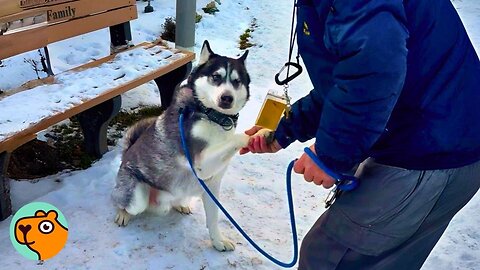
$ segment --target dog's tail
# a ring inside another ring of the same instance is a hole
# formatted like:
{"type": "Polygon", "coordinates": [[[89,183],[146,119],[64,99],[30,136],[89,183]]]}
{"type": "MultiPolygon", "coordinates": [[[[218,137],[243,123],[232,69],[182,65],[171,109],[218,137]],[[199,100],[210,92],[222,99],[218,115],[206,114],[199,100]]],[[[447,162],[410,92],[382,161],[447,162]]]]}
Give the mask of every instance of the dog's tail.
{"type": "Polygon", "coordinates": [[[152,118],[148,118],[141,120],[129,128],[126,133],[124,137],[123,150],[123,154],[133,145],[144,132],[146,130],[150,127],[155,124],[157,117],[150,117],[152,118]]]}

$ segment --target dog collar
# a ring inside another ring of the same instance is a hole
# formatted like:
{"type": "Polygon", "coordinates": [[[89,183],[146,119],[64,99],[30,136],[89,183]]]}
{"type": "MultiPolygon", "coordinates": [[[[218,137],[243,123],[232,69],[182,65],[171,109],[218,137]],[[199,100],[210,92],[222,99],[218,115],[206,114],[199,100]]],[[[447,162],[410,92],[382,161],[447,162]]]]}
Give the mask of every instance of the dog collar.
{"type": "Polygon", "coordinates": [[[208,108],[199,102],[196,102],[196,111],[197,111],[204,114],[208,117],[208,119],[216,123],[221,126],[224,130],[230,130],[235,127],[236,127],[238,120],[239,114],[232,115],[228,115],[220,112],[211,108],[208,108]]]}

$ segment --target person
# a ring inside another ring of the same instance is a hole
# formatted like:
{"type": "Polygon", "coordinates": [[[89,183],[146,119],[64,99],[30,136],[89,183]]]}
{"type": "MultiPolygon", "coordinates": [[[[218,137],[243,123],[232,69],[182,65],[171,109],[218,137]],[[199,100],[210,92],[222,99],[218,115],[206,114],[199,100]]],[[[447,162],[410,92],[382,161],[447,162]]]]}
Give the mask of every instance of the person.
{"type": "MultiPolygon", "coordinates": [[[[298,49],[314,87],[310,93],[293,104],[290,118],[281,119],[271,144],[261,135],[256,134],[262,127],[254,127],[245,132],[251,136],[249,146],[239,153],[274,153],[289,146],[294,141],[304,142],[316,138],[310,148],[325,167],[338,174],[357,175],[361,184],[355,189],[341,194],[330,208],[324,212],[303,239],[300,254],[299,269],[419,269],[422,265],[456,213],[474,196],[480,185],[480,62],[456,10],[449,0],[416,1],[388,0],[329,1],[299,0],[297,4],[297,17],[298,49]]],[[[294,171],[303,175],[305,180],[327,188],[333,187],[336,180],[315,165],[314,161],[304,154],[294,165],[294,171]]]]}

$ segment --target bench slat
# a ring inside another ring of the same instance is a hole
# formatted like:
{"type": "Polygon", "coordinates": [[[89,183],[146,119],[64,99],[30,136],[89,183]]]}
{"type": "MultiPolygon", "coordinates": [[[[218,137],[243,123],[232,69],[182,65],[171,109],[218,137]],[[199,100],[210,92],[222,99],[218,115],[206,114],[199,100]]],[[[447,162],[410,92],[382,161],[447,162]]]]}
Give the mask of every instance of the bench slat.
{"type": "Polygon", "coordinates": [[[0,17],[0,23],[13,22],[21,19],[30,18],[36,16],[43,16],[49,23],[53,23],[72,19],[107,11],[129,6],[135,5],[135,0],[104,0],[100,1],[84,0],[78,0],[76,1],[57,4],[53,6],[43,6],[36,8],[27,10],[14,14],[2,17],[0,17]],[[66,16],[62,18],[55,18],[54,14],[59,11],[70,11],[70,14],[60,14],[66,16]],[[75,13],[73,18],[73,9],[75,9],[75,13]]]}
{"type": "MultiPolygon", "coordinates": [[[[135,87],[139,86],[182,66],[194,60],[194,53],[186,51],[182,51],[165,60],[171,62],[154,69],[147,72],[141,71],[132,79],[108,90],[93,98],[89,98],[81,101],[77,104],[73,104],[70,108],[58,111],[47,117],[35,123],[27,124],[26,128],[14,131],[14,134],[0,134],[0,152],[6,151],[10,152],[35,137],[36,133],[45,129],[55,124],[123,93],[135,87]]],[[[57,78],[63,75],[68,76],[69,73],[73,74],[77,73],[106,64],[115,63],[116,58],[109,56],[91,63],[86,64],[75,69],[55,76],[57,78]]],[[[128,57],[126,54],[130,53],[132,49],[143,49],[150,53],[155,50],[159,50],[162,46],[149,43],[143,43],[126,51],[119,53],[116,57],[128,57]]],[[[126,74],[132,69],[143,69],[144,67],[133,64],[120,71],[126,74]]],[[[62,88],[61,82],[55,82],[52,87],[62,88]]],[[[0,119],[0,131],[3,122],[4,124],[9,119],[0,119]]],[[[43,91],[35,88],[27,91],[43,91]]],[[[2,118],[8,113],[1,112],[2,118]]],[[[81,84],[84,79],[79,79],[78,84],[81,84]]],[[[35,98],[39,96],[32,93],[35,98]]],[[[1,104],[6,98],[0,100],[1,104]]],[[[5,106],[0,106],[0,110],[5,106]]],[[[17,107],[22,108],[22,104],[17,107]]],[[[22,111],[18,114],[22,115],[22,111]]],[[[28,108],[23,109],[28,111],[28,108]]],[[[95,78],[90,79],[95,80],[95,78]]]]}
{"type": "Polygon", "coordinates": [[[51,43],[97,30],[136,19],[137,15],[136,5],[126,7],[86,17],[74,19],[64,22],[53,24],[49,24],[36,28],[15,33],[0,36],[0,59],[4,59],[11,56],[43,47],[51,43]]]}
{"type": "Polygon", "coordinates": [[[57,4],[66,2],[75,1],[76,0],[59,0],[49,1],[48,3],[44,3],[47,2],[45,0],[41,1],[9,0],[0,0],[0,7],[2,7],[0,10],[0,17],[2,17],[10,15],[17,13],[22,12],[22,10],[33,9],[39,7],[56,5],[57,4]]]}

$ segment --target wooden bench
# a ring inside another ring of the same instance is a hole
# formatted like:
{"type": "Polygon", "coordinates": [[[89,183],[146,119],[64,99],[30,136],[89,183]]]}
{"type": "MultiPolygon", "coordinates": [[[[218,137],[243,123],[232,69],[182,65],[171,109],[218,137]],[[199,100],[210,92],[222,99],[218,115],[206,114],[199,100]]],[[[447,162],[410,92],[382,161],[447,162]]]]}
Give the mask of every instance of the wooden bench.
{"type": "Polygon", "coordinates": [[[168,106],[171,101],[174,89],[189,74],[194,53],[170,48],[164,42],[143,43],[133,46],[131,42],[130,21],[137,18],[136,0],[15,0],[0,0],[0,32],[0,60],[25,52],[45,47],[51,43],[97,30],[110,27],[111,55],[88,63],[57,75],[53,75],[49,61],[45,61],[50,75],[45,78],[27,82],[18,89],[11,89],[0,95],[0,221],[11,215],[11,205],[8,180],[5,176],[10,153],[20,146],[36,138],[38,132],[78,114],[84,136],[86,148],[89,153],[100,156],[107,152],[106,133],[108,123],[120,110],[122,93],[153,80],[159,86],[162,107],[168,106]],[[27,17],[33,24],[20,28],[16,27],[19,21],[25,24],[27,17]]]}

